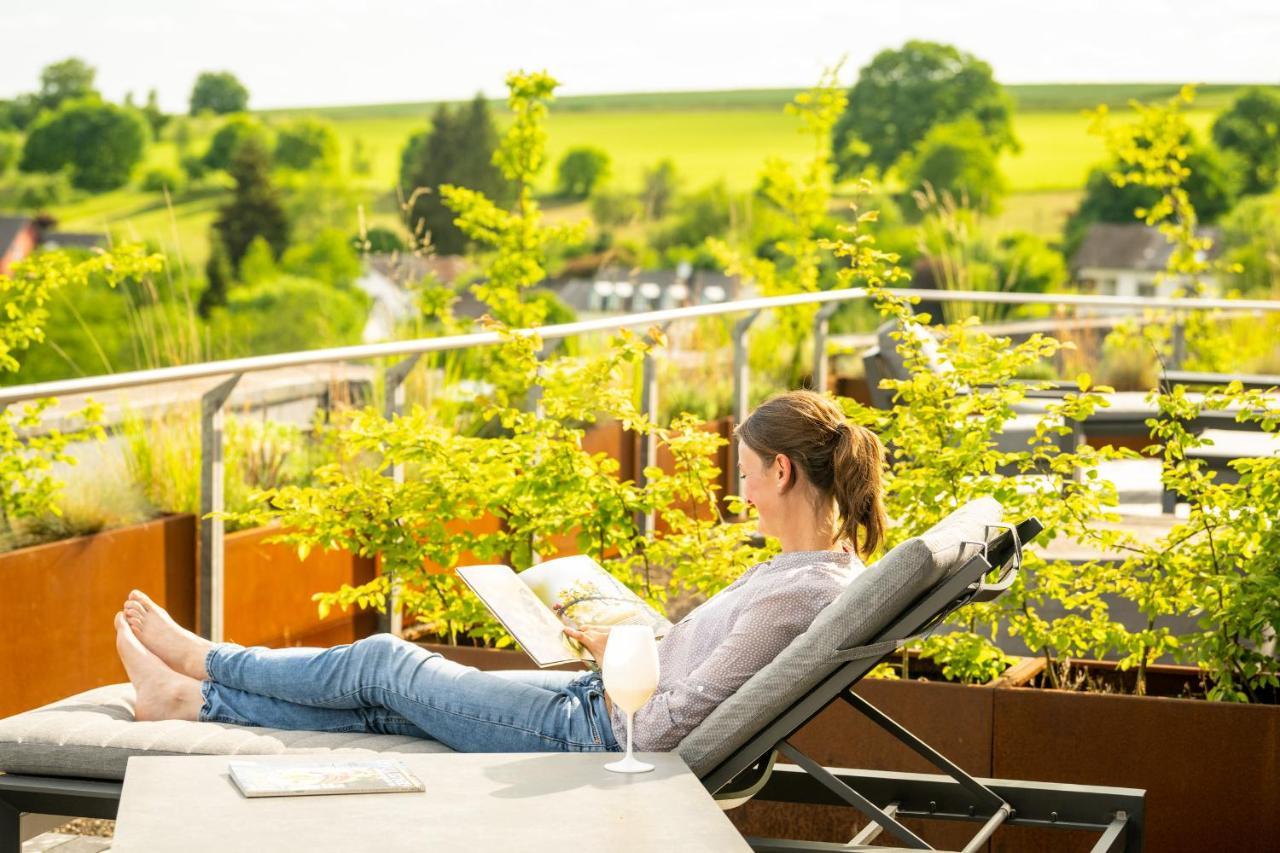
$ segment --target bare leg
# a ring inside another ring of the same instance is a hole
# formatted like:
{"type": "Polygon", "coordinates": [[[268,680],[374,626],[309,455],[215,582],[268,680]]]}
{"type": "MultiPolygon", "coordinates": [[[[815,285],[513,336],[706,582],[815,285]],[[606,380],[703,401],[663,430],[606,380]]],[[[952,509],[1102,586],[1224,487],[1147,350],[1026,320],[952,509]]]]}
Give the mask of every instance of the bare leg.
{"type": "Polygon", "coordinates": [[[178,625],[167,612],[139,590],[133,590],[124,604],[124,615],[134,633],[144,646],[174,671],[194,679],[203,680],[208,678],[204,661],[213,644],[178,625]]]}
{"type": "Polygon", "coordinates": [[[115,620],[117,650],[136,693],[135,716],[136,721],[181,720],[196,720],[203,701],[200,682],[169,669],[162,660],[145,648],[133,632],[123,613],[117,613],[115,620]]]}

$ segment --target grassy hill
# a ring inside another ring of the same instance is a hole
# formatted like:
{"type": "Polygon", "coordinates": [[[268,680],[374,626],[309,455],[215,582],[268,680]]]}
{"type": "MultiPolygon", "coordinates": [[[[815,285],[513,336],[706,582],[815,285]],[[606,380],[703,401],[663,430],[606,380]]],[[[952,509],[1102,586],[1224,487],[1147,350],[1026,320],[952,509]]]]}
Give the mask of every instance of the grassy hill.
{"type": "MultiPolygon", "coordinates": [[[[798,122],[782,111],[798,89],[712,91],[569,96],[554,101],[549,124],[549,161],[541,189],[551,190],[556,160],[571,146],[590,145],[605,149],[612,159],[614,182],[625,187],[637,187],[643,170],[666,157],[674,161],[687,186],[696,187],[721,179],[734,191],[751,189],[767,156],[799,163],[813,154],[808,140],[798,132],[798,122]]],[[[1023,149],[1004,156],[1002,165],[1015,195],[1007,202],[1004,223],[1050,234],[1059,228],[1064,211],[1072,209],[1089,167],[1103,158],[1103,142],[1089,135],[1083,110],[1104,103],[1122,110],[1131,99],[1153,102],[1176,94],[1178,84],[1056,84],[1007,87],[1016,103],[1015,130],[1023,149]]],[[[108,228],[117,236],[149,239],[169,250],[180,250],[189,264],[203,264],[207,249],[205,236],[221,198],[216,192],[178,198],[171,207],[157,194],[126,189],[84,199],[52,210],[66,228],[90,230],[108,228]]],[[[372,174],[359,180],[361,197],[371,221],[389,223],[395,220],[394,186],[402,148],[411,134],[426,127],[434,102],[265,110],[258,114],[270,124],[309,114],[333,121],[342,140],[347,160],[358,139],[373,162],[372,174]]],[[[1188,118],[1200,132],[1206,131],[1216,112],[1228,103],[1238,86],[1205,86],[1188,118]]],[[[170,140],[151,146],[147,164],[177,163],[176,147],[170,140]]],[[[505,103],[494,102],[500,126],[506,123],[505,103]]],[[[355,208],[344,227],[355,228],[355,208]]],[[[560,212],[560,216],[581,212],[582,206],[560,212]]],[[[192,147],[198,151],[206,142],[198,137],[192,147]]]]}

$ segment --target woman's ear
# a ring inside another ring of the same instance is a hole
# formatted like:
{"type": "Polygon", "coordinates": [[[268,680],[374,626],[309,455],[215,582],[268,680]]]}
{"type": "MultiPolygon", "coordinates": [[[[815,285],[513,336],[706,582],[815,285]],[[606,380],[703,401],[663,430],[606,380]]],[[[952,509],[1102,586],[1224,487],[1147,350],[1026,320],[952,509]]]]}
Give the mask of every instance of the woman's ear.
{"type": "Polygon", "coordinates": [[[792,461],[785,454],[778,454],[775,458],[776,472],[774,476],[776,486],[779,493],[785,492],[794,482],[794,473],[792,461]]]}

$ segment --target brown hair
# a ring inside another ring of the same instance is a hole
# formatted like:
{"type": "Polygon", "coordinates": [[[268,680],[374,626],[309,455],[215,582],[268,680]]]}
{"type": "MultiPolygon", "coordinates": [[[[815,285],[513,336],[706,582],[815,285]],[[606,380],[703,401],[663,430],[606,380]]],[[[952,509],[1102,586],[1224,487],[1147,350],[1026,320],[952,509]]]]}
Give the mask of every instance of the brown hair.
{"type": "Polygon", "coordinates": [[[882,496],[882,475],[885,463],[884,448],[877,436],[866,428],[848,421],[843,412],[832,400],[810,391],[792,391],[775,396],[757,408],[736,430],[736,437],[767,462],[777,455],[787,456],[794,467],[799,467],[822,496],[835,501],[840,521],[838,541],[848,541],[860,556],[869,556],[884,539],[887,523],[882,496]],[[859,540],[858,528],[864,533],[859,540]]]}

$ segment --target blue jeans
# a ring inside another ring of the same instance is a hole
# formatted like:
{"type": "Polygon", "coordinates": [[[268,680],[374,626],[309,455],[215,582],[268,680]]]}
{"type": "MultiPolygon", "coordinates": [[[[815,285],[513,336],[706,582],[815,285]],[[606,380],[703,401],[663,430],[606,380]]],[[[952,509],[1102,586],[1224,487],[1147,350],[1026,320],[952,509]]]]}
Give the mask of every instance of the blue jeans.
{"type": "Polygon", "coordinates": [[[209,679],[202,683],[203,704],[199,720],[298,730],[395,734],[434,739],[460,752],[549,752],[620,751],[605,707],[603,686],[599,674],[558,671],[483,672],[454,662],[390,634],[379,634],[351,644],[325,649],[293,648],[282,649],[246,648],[233,644],[215,644],[205,659],[209,679]]]}

